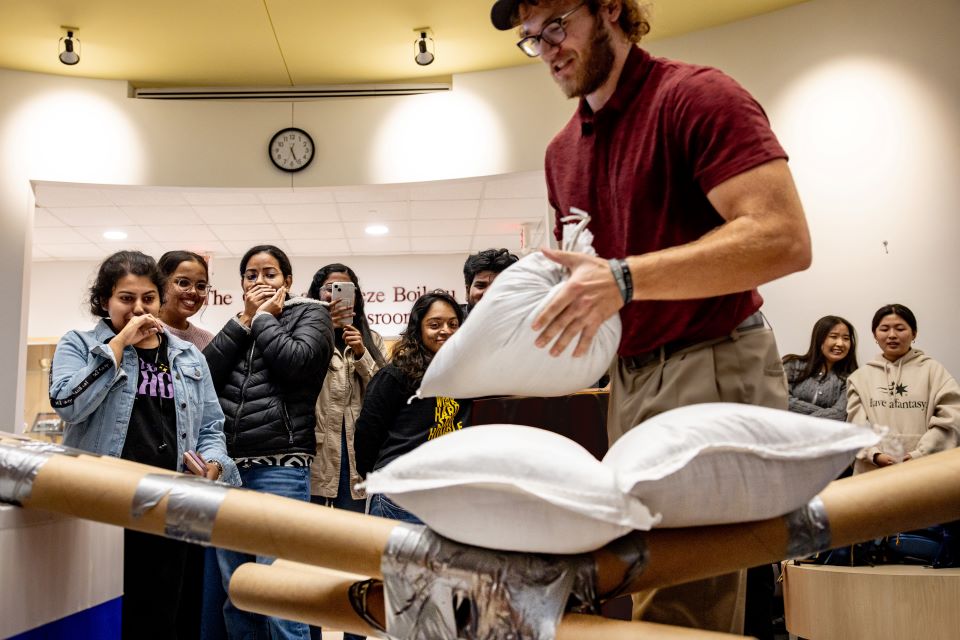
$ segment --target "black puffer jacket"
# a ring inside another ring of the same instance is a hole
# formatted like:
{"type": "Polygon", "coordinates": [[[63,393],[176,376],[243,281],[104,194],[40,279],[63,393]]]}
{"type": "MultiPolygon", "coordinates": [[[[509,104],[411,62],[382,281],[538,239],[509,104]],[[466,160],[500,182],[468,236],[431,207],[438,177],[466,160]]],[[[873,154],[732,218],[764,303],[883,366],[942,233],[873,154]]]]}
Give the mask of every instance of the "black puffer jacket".
{"type": "Polygon", "coordinates": [[[328,310],[318,301],[305,298],[293,298],[286,301],[279,318],[266,314],[256,314],[249,331],[236,320],[230,319],[204,350],[226,421],[224,427],[229,455],[234,458],[291,453],[316,453],[315,428],[315,403],[332,355],[333,329],[328,310]]]}

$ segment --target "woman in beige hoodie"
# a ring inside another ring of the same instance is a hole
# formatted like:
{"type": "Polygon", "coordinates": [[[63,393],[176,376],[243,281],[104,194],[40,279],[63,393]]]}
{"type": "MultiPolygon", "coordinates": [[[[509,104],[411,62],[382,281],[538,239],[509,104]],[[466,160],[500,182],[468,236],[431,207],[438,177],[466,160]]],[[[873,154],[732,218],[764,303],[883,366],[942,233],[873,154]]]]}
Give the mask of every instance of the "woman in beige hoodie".
{"type": "Polygon", "coordinates": [[[863,450],[857,456],[855,474],[960,446],[960,385],[941,364],[911,346],[917,335],[917,321],[911,310],[901,304],[891,304],[880,308],[873,317],[872,328],[873,334],[882,351],[878,357],[862,366],[849,377],[847,385],[847,421],[888,427],[889,432],[879,446],[863,450]]]}

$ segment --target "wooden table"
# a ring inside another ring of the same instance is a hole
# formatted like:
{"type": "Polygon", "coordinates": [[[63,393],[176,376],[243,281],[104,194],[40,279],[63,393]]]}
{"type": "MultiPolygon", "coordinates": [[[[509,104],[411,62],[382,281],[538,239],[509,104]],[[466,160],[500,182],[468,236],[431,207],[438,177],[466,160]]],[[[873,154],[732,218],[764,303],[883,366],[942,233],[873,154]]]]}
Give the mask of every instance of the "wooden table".
{"type": "Polygon", "coordinates": [[[785,569],[784,598],[787,630],[791,633],[810,640],[957,640],[960,636],[960,569],[932,569],[927,567],[906,565],[887,565],[872,567],[841,567],[791,563],[785,569]]]}

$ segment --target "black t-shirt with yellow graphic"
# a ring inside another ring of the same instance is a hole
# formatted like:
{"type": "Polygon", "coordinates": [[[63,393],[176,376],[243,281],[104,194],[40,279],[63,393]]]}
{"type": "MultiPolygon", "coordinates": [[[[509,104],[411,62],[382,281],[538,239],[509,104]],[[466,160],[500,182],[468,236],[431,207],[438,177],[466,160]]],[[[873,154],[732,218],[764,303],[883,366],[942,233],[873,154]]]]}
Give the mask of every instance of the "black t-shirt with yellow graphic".
{"type": "Polygon", "coordinates": [[[469,426],[469,419],[472,401],[441,397],[409,400],[416,392],[416,385],[395,366],[390,363],[376,373],[366,392],[361,412],[355,426],[354,446],[357,470],[362,477],[373,470],[380,469],[396,458],[409,452],[428,441],[469,426]]]}

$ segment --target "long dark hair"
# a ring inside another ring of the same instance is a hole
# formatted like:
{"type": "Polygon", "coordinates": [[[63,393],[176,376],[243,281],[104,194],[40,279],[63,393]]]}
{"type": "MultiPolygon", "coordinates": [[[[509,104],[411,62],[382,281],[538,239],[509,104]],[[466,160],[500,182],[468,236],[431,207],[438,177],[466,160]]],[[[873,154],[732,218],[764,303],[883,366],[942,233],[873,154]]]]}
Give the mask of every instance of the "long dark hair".
{"type": "Polygon", "coordinates": [[[159,269],[165,278],[169,278],[181,263],[186,262],[195,262],[202,266],[205,272],[206,277],[209,281],[209,271],[207,262],[205,258],[197,253],[185,250],[175,250],[164,253],[157,262],[159,269]]]}
{"type": "Polygon", "coordinates": [[[904,305],[896,303],[892,303],[883,306],[874,314],[871,325],[871,332],[875,333],[884,316],[894,314],[904,319],[915,335],[917,331],[917,321],[913,312],[904,305]]]}
{"type": "Polygon", "coordinates": [[[423,343],[421,330],[424,317],[432,305],[438,301],[448,304],[454,311],[459,322],[463,323],[463,310],[453,297],[443,290],[435,290],[425,294],[416,300],[411,310],[407,326],[401,333],[400,337],[393,350],[392,363],[404,374],[418,384],[422,378],[433,356],[423,343]]]}
{"type": "Polygon", "coordinates": [[[850,334],[851,343],[847,354],[844,358],[833,365],[832,371],[841,378],[845,379],[858,368],[856,353],[856,335],[853,325],[847,320],[839,316],[830,315],[820,318],[814,325],[808,350],[804,355],[790,354],[783,358],[784,363],[795,360],[799,360],[805,363],[800,376],[792,382],[798,383],[820,373],[821,371],[826,369],[826,361],[821,348],[832,328],[838,324],[842,324],[846,326],[850,334]]]}
{"type": "Polygon", "coordinates": [[[274,257],[277,261],[284,278],[292,277],[292,268],[291,263],[286,253],[279,248],[273,245],[257,245],[248,250],[241,259],[239,267],[239,272],[242,278],[246,270],[247,264],[252,257],[260,253],[266,253],[274,257]]]}
{"type": "Polygon", "coordinates": [[[105,307],[108,301],[112,295],[118,281],[129,274],[148,278],[157,288],[161,305],[164,299],[165,280],[153,258],[139,251],[119,251],[109,256],[100,264],[96,278],[89,291],[89,307],[91,314],[97,317],[106,318],[109,314],[105,307]]]}
{"type": "Polygon", "coordinates": [[[320,268],[314,275],[306,296],[310,298],[320,300],[321,298],[320,291],[329,276],[334,273],[345,273],[355,286],[355,297],[353,306],[354,314],[354,325],[362,335],[364,346],[370,353],[378,366],[383,367],[386,362],[384,357],[374,341],[371,329],[367,320],[364,307],[364,298],[355,272],[349,267],[340,263],[332,263],[320,268]]]}

